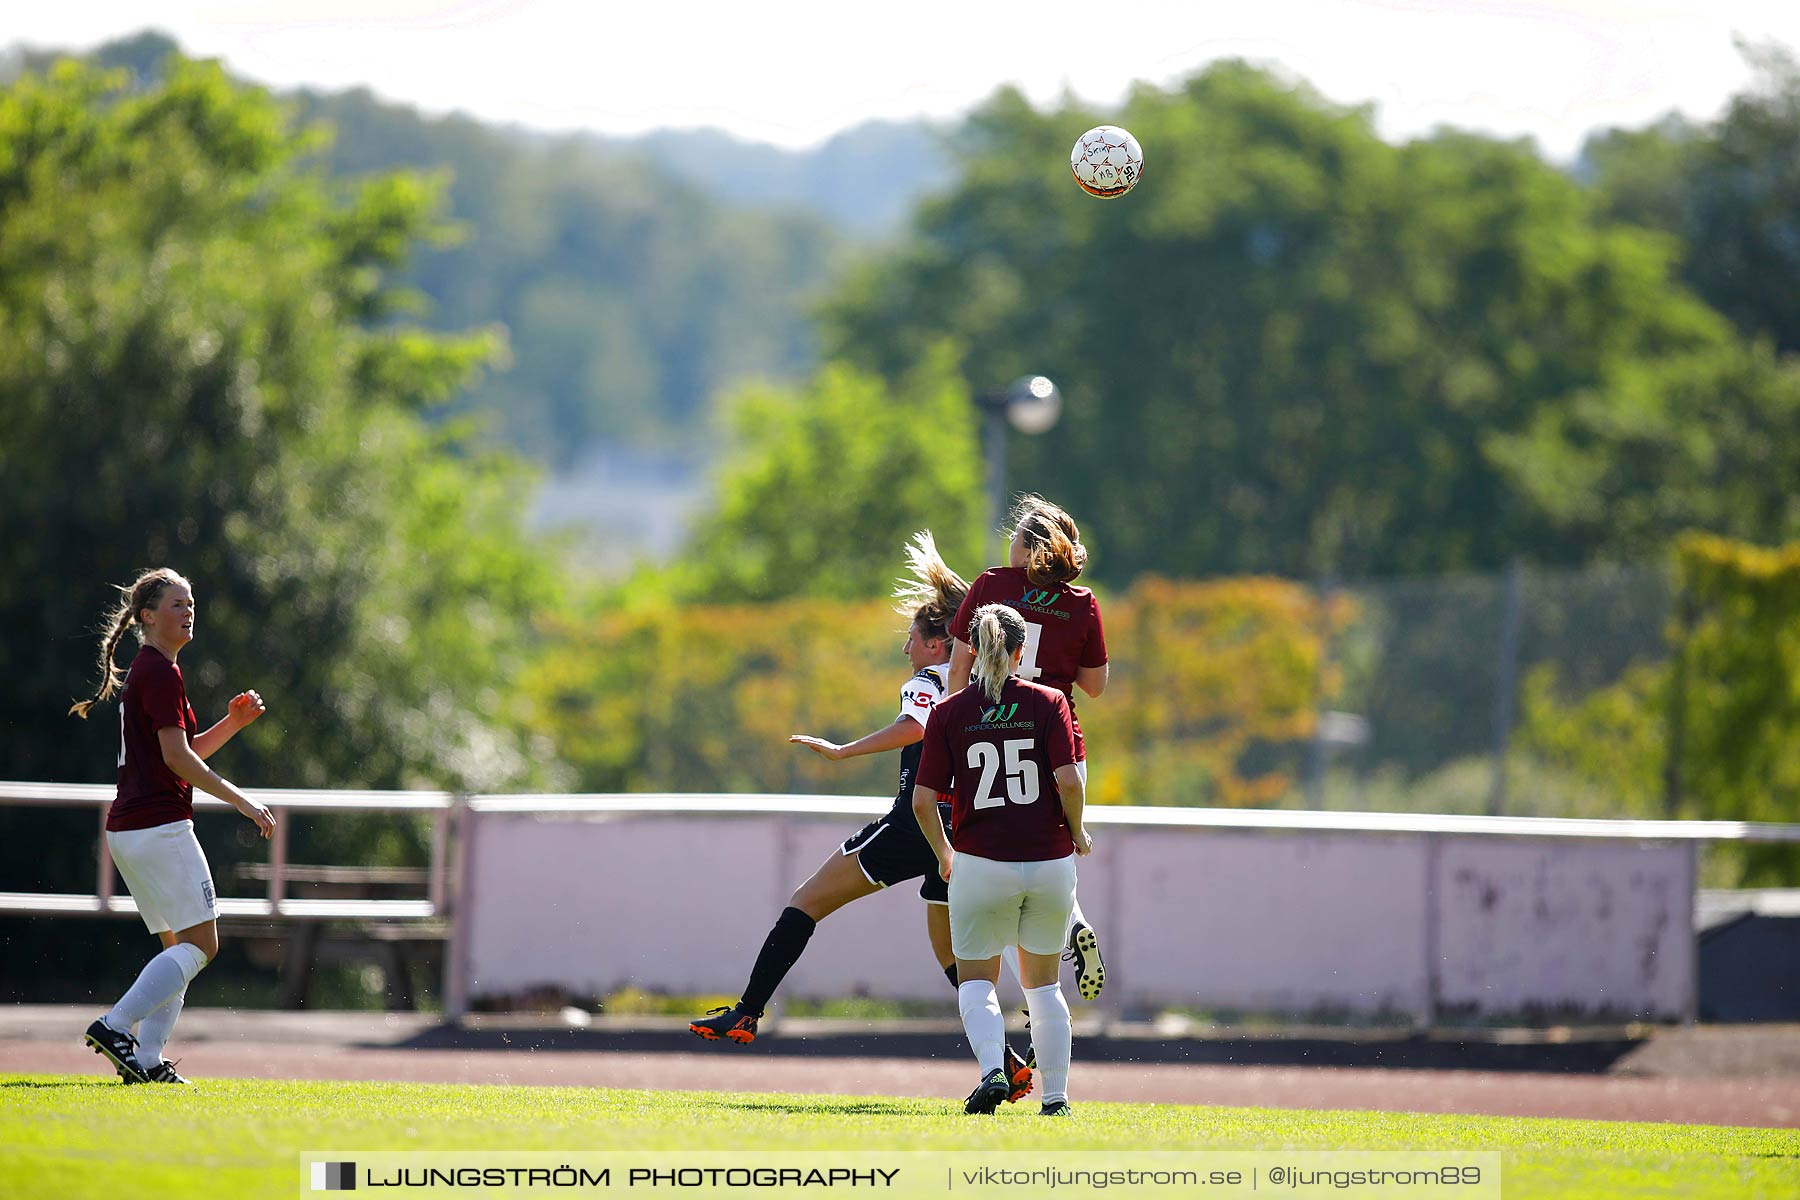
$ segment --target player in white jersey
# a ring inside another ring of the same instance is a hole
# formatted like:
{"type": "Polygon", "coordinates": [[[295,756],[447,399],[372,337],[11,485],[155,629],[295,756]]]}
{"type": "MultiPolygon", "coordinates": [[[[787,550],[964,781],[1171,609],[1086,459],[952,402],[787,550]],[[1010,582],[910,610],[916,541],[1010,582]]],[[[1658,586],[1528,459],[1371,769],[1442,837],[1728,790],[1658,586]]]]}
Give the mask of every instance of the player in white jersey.
{"type": "MultiPolygon", "coordinates": [[[[927,719],[945,695],[952,644],[948,626],[969,586],[944,564],[928,531],[917,534],[906,550],[911,577],[896,591],[897,609],[911,621],[903,649],[915,671],[901,689],[901,710],[892,723],[844,745],[800,733],[788,739],[831,760],[901,750],[899,787],[891,810],[847,839],[794,894],[768,935],[737,1004],[717,1009],[689,1024],[692,1032],[707,1040],[753,1041],[769,1000],[803,952],[818,922],[848,903],[898,883],[921,877],[920,896],[927,904],[927,929],[934,954],[953,987],[958,983],[950,935],[947,886],[938,872],[937,859],[913,815],[913,785],[927,719]]],[[[1031,1070],[1009,1047],[1007,1065],[1011,1101],[1026,1095],[1031,1088],[1031,1070]]]]}

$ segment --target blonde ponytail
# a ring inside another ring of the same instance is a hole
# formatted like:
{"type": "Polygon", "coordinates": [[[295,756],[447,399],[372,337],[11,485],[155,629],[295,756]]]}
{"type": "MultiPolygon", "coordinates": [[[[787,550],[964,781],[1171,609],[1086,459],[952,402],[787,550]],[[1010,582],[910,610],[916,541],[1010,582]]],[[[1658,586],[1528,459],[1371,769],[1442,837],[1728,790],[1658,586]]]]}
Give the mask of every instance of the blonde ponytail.
{"type": "Polygon", "coordinates": [[[103,633],[98,658],[101,680],[94,697],[73,703],[67,714],[86,719],[94,705],[115,695],[123,685],[124,676],[115,663],[116,650],[126,631],[131,628],[143,641],[143,630],[138,618],[142,609],[156,607],[165,588],[174,584],[186,585],[188,581],[172,569],[159,568],[144,572],[129,586],[115,586],[121,597],[107,613],[102,623],[103,633]]]}
{"type": "Polygon", "coordinates": [[[977,609],[973,615],[971,630],[974,640],[975,660],[971,669],[971,680],[981,687],[991,701],[998,703],[1004,684],[1013,671],[1013,655],[1024,645],[1027,634],[1025,619],[1015,610],[1003,604],[987,604],[977,609]]]}

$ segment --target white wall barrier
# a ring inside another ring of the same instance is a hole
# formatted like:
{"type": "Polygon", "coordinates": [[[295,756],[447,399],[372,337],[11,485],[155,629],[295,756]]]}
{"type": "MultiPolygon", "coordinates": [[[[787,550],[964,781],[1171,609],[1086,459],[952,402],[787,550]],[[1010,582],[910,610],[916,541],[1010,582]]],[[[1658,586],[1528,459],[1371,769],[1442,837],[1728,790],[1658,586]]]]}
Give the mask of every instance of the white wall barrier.
{"type": "MultiPolygon", "coordinates": [[[[1621,822],[1226,810],[1104,808],[1091,814],[1097,850],[1080,864],[1081,903],[1106,940],[1109,1008],[1172,1006],[1204,1010],[1392,1016],[1427,1024],[1448,1017],[1564,1016],[1572,1020],[1690,1020],[1695,1006],[1694,875],[1698,841],[1771,830],[1722,822],[1621,822]]],[[[586,996],[632,985],[648,991],[735,995],[788,895],[853,830],[885,809],[885,803],[843,797],[483,797],[470,802],[452,982],[453,1004],[551,986],[586,996]]],[[[796,996],[950,997],[925,941],[923,908],[912,883],[850,905],[824,921],[782,991],[796,996]]]]}
{"type": "MultiPolygon", "coordinates": [[[[1079,865],[1082,904],[1103,935],[1109,970],[1102,1006],[1403,1017],[1421,1025],[1456,1017],[1691,1020],[1696,1009],[1695,858],[1704,841],[1800,842],[1800,826],[1713,821],[1617,821],[1256,810],[1099,807],[1089,811],[1097,851],[1079,865]]],[[[330,920],[451,926],[446,985],[452,1016],[485,997],[514,996],[545,986],[587,996],[629,986],[660,992],[736,995],[770,926],[792,892],[849,833],[887,809],[882,799],[786,796],[453,796],[447,793],[257,790],[258,798],[292,815],[350,810],[426,814],[434,824],[426,896],[417,899],[344,901],[289,898],[284,835],[271,844],[266,897],[228,899],[232,914],[282,921],[330,920]]],[[[805,996],[950,997],[927,943],[915,883],[852,904],[823,922],[782,993],[805,996]]],[[[129,916],[96,826],[97,866],[93,893],[10,892],[0,880],[0,914],[129,916]]],[[[0,806],[78,806],[102,816],[113,791],[106,785],[0,782],[0,806]]]]}

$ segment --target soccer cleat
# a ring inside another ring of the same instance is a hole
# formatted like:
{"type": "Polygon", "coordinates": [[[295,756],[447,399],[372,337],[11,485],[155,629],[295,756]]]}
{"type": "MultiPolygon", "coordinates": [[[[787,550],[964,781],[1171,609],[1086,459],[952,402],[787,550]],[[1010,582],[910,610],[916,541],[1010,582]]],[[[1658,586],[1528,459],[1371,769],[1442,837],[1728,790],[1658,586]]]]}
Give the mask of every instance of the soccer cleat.
{"type": "Polygon", "coordinates": [[[749,1044],[756,1039],[758,1021],[764,1016],[762,1012],[749,1012],[739,1004],[709,1010],[707,1016],[690,1023],[690,1031],[706,1040],[728,1039],[741,1044],[749,1044]]]}
{"type": "Polygon", "coordinates": [[[1003,1069],[1009,1081],[1010,1090],[1006,1100],[1010,1103],[1017,1102],[1030,1092],[1033,1086],[1032,1067],[1015,1052],[1010,1045],[1005,1045],[1003,1069]]]}
{"type": "Polygon", "coordinates": [[[84,1037],[85,1043],[109,1060],[126,1082],[147,1082],[148,1075],[136,1056],[137,1040],[132,1034],[114,1030],[101,1019],[96,1019],[88,1028],[84,1037]]]}
{"type": "Polygon", "coordinates": [[[1038,1116],[1053,1118],[1072,1118],[1072,1109],[1066,1100],[1056,1100],[1043,1103],[1038,1116]]]}
{"type": "Polygon", "coordinates": [[[1098,998],[1105,984],[1105,967],[1100,953],[1097,936],[1091,926],[1077,920],[1071,927],[1068,944],[1062,958],[1074,964],[1077,990],[1083,999],[1092,1002],[1098,998]]]}
{"type": "MultiPolygon", "coordinates": [[[[175,1063],[165,1059],[147,1069],[147,1082],[152,1083],[187,1085],[191,1082],[178,1074],[175,1063]]],[[[124,1081],[129,1084],[136,1081],[124,1076],[124,1081]]]]}
{"type": "Polygon", "coordinates": [[[987,1073],[965,1102],[965,1114],[991,1115],[1008,1097],[1011,1087],[1002,1068],[987,1073]]]}

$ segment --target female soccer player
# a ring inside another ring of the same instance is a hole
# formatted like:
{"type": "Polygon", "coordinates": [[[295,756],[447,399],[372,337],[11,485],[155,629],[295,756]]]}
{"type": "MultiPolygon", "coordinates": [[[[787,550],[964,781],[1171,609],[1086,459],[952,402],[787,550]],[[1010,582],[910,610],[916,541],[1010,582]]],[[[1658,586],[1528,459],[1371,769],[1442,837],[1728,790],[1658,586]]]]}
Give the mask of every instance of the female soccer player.
{"type": "Polygon", "coordinates": [[[150,932],[158,936],[164,946],[115,1005],[86,1029],[85,1042],[112,1062],[125,1082],[187,1083],[161,1054],[183,1006],[187,985],[218,952],[216,897],[209,867],[193,831],[192,791],[195,786],[224,800],[257,824],[264,838],[272,836],[276,821],[268,808],[248,798],[203,762],[266,710],[255,690],[238,694],[229,703],[227,716],[202,734],[186,693],[176,656],[193,638],[196,606],[190,582],[174,571],[163,567],[140,575],[107,615],[99,655],[101,682],[93,698],[76,703],[69,712],[86,719],[94,704],[119,693],[121,679],[113,657],[126,630],[141,642],[119,694],[121,735],[116,798],[109,811],[105,833],[110,853],[150,932]]]}
{"type": "MultiPolygon", "coordinates": [[[[970,631],[971,616],[981,605],[998,602],[1016,609],[1026,622],[1027,636],[1018,673],[1021,678],[1058,689],[1068,699],[1075,733],[1075,757],[1085,787],[1087,776],[1086,750],[1074,709],[1074,687],[1098,698],[1108,683],[1108,661],[1099,606],[1090,588],[1069,586],[1084,571],[1089,555],[1074,521],[1063,509],[1037,495],[1024,495],[1015,506],[1009,518],[1012,529],[1008,566],[988,569],[970,587],[950,628],[956,642],[950,666],[950,692],[957,692],[968,684],[975,656],[970,631]]],[[[1097,1000],[1106,978],[1097,936],[1076,902],[1073,910],[1066,954],[1073,962],[1078,993],[1086,1000],[1097,1000]]]]}
{"type": "Polygon", "coordinates": [[[1076,761],[1076,736],[1068,700],[1061,692],[1016,677],[1028,640],[1028,624],[1014,608],[990,603],[975,610],[968,625],[975,640],[974,683],[940,703],[928,721],[911,807],[946,879],[963,1023],[983,1076],[965,1104],[967,1113],[991,1113],[1008,1094],[1003,1023],[995,992],[1003,949],[1016,944],[1043,1088],[1042,1116],[1068,1116],[1067,1083],[1072,1046],[1070,1014],[1058,980],[1062,952],[1075,901],[1075,856],[1089,854],[1093,844],[1084,827],[1085,785],[1076,761]],[[947,838],[937,815],[937,794],[946,789],[953,793],[952,834],[947,838]]]}
{"type": "MultiPolygon", "coordinates": [[[[929,845],[919,834],[912,812],[912,785],[927,718],[945,694],[945,675],[952,651],[947,626],[969,586],[942,561],[929,532],[920,532],[906,550],[911,579],[896,589],[897,610],[911,621],[903,650],[915,672],[902,688],[900,712],[891,724],[844,745],[798,733],[788,740],[833,760],[900,749],[900,785],[891,811],[847,839],[792,896],[767,937],[738,1004],[717,1009],[690,1023],[690,1031],[707,1040],[729,1039],[743,1045],[752,1042],[769,999],[802,954],[818,922],[850,902],[892,885],[923,876],[919,894],[927,906],[927,928],[933,951],[953,986],[958,982],[951,947],[946,888],[929,845]]],[[[1031,1089],[1031,1072],[1022,1059],[1007,1049],[1008,1099],[1017,1100],[1031,1089]]]]}

